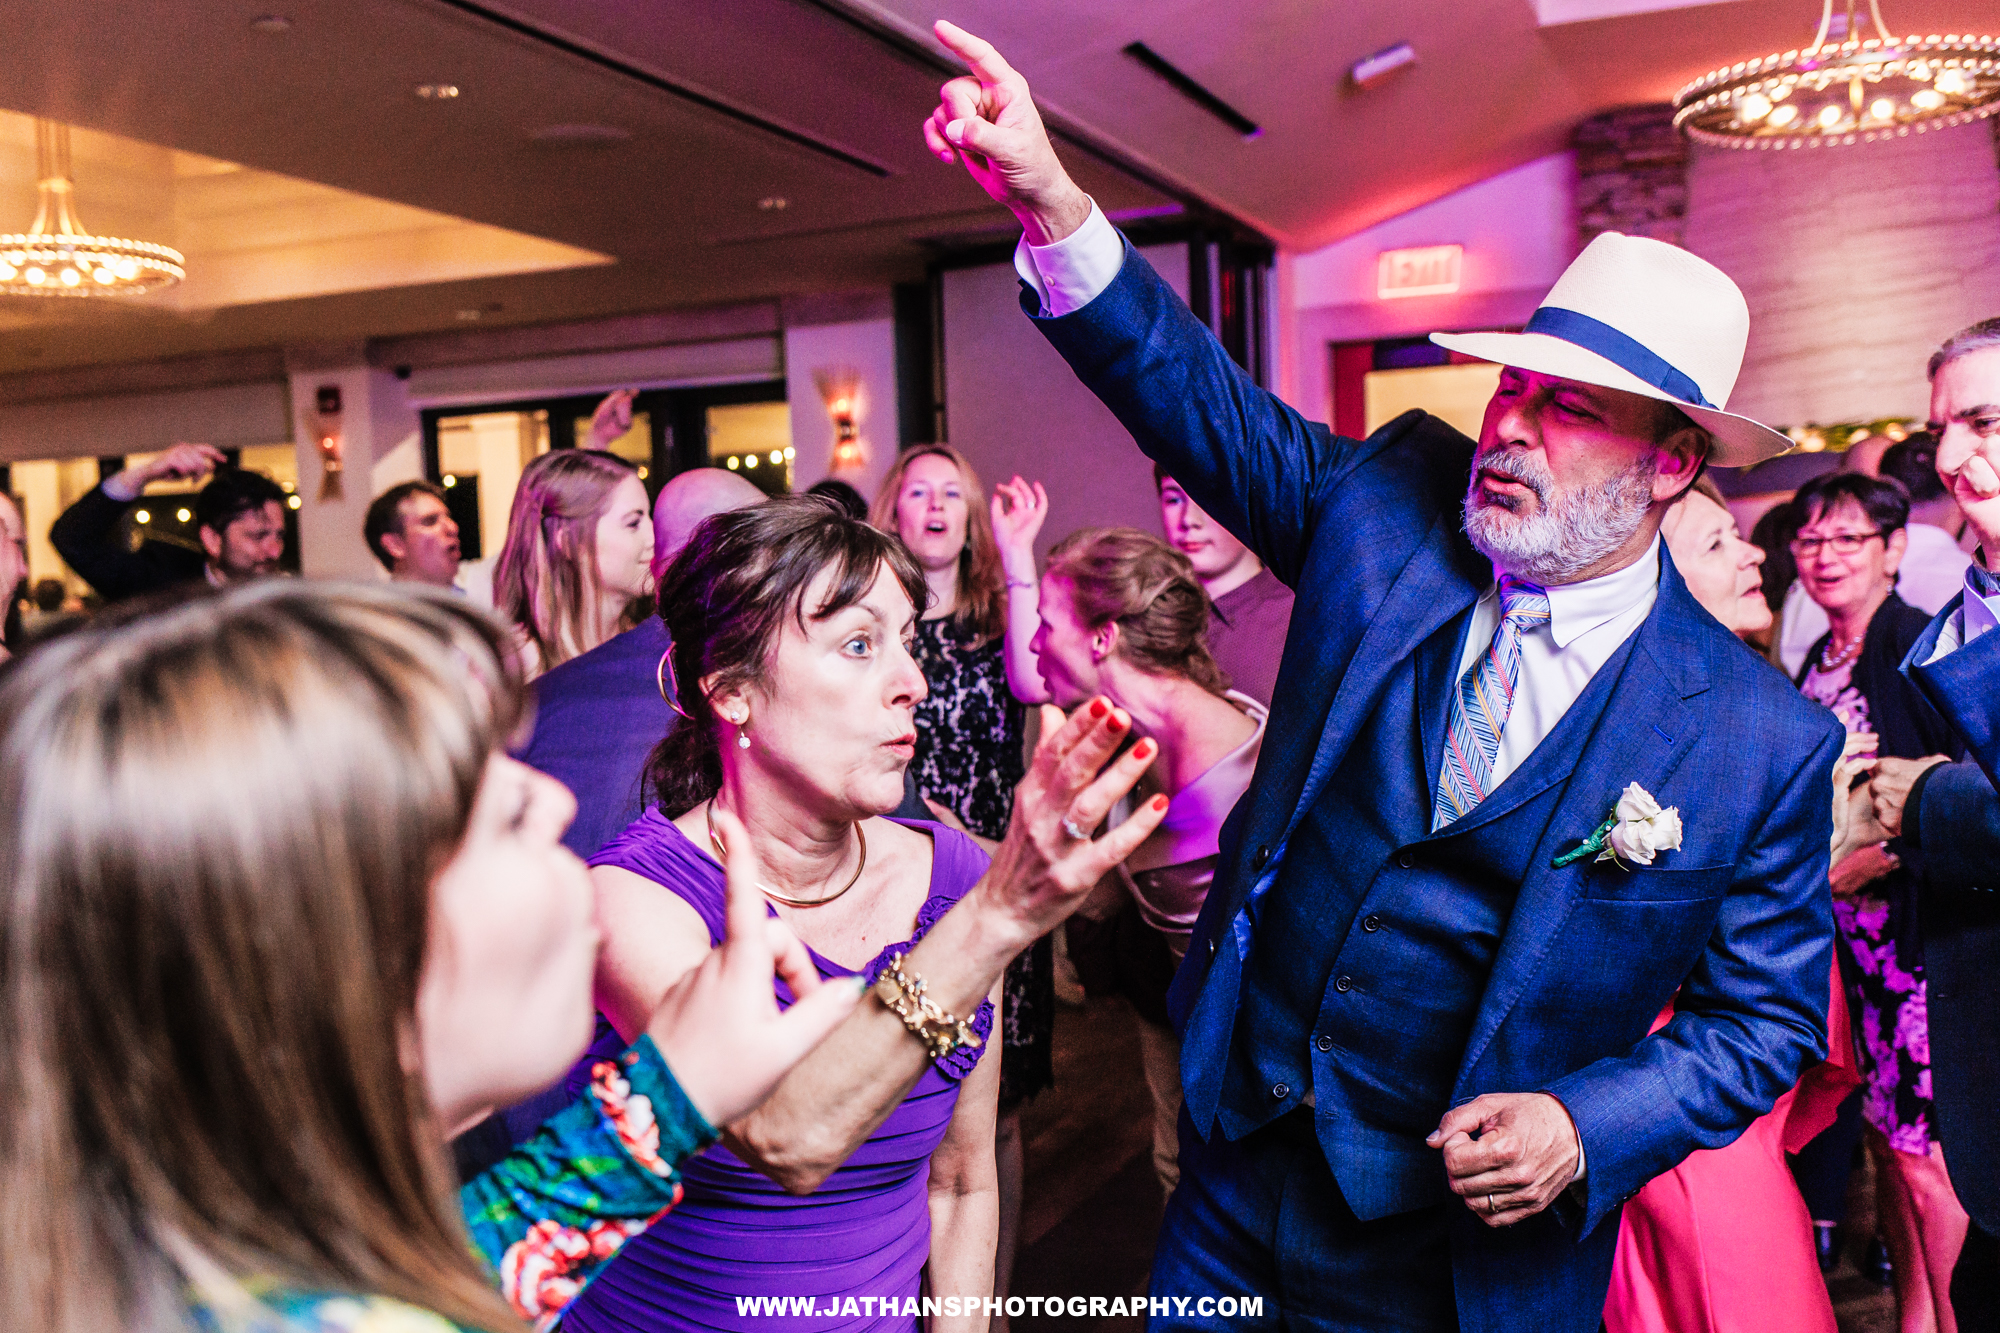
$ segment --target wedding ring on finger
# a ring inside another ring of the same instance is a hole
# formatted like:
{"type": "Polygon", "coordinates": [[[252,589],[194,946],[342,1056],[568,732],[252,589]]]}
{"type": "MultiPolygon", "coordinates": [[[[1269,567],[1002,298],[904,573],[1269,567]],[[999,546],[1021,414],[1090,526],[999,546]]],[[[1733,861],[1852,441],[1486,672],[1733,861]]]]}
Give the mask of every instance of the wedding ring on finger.
{"type": "Polygon", "coordinates": [[[1061,820],[1061,825],[1066,834],[1072,839],[1080,841],[1087,841],[1090,837],[1089,831],[1078,826],[1073,817],[1067,815],[1061,820]]]}

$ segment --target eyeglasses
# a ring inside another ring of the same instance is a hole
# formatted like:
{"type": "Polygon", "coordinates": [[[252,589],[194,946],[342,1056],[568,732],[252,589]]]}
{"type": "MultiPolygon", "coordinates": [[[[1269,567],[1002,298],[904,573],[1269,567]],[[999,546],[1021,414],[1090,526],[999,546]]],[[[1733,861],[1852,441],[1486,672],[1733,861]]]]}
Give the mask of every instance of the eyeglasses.
{"type": "Polygon", "coordinates": [[[1810,559],[1817,555],[1823,545],[1829,547],[1838,555],[1849,556],[1859,553],[1868,541],[1884,535],[1879,530],[1866,533],[1834,535],[1826,538],[1795,538],[1789,544],[1789,549],[1797,559],[1810,559]]]}

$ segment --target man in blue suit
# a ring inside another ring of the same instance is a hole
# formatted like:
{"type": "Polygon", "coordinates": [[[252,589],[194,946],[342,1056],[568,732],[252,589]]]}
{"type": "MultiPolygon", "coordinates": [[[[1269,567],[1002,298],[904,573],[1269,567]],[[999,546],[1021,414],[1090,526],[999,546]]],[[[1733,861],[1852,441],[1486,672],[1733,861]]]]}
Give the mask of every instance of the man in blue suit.
{"type": "Polygon", "coordinates": [[[1024,306],[1075,371],[1203,508],[1253,549],[1298,597],[1256,779],[1225,828],[1214,881],[1169,1001],[1184,1034],[1183,1182],[1170,1204],[1152,1276],[1156,1326],[1223,1325],[1200,1297],[1251,1299],[1250,1327],[1592,1331],[1598,1326],[1623,1200],[1694,1150],[1727,1144],[1822,1054],[1830,954],[1830,774],[1843,730],[1697,606],[1657,538],[1661,515],[1708,461],[1742,465],[1786,448],[1784,437],[1723,409],[1748,334],[1748,308],[1727,276],[1673,246],[1614,235],[1597,239],[1565,274],[1525,332],[1437,339],[1505,367],[1477,443],[1414,411],[1362,441],[1336,437],[1253,384],[1061,169],[1021,78],[984,42],[944,23],[937,32],[975,71],[947,85],[924,135],[1021,219],[1024,306]],[[1647,1034],[1670,998],[1673,1020],[1647,1034]]]}
{"type": "MultiPolygon", "coordinates": [[[[1977,564],[1967,569],[1965,590],[1942,610],[1907,656],[1902,669],[1968,744],[1969,761],[1881,760],[1871,781],[1878,820],[1922,850],[1925,860],[1923,934],[1935,1110],[1953,1186],[1973,1223],[1950,1287],[1953,1306],[1966,1333],[2000,1330],[2000,1034],[2000,754],[2000,633],[2000,580],[1977,564]]],[[[2000,550],[2000,318],[1960,331],[1930,360],[1931,428],[1939,437],[1937,469],[1979,540],[1989,567],[2000,550]]]]}

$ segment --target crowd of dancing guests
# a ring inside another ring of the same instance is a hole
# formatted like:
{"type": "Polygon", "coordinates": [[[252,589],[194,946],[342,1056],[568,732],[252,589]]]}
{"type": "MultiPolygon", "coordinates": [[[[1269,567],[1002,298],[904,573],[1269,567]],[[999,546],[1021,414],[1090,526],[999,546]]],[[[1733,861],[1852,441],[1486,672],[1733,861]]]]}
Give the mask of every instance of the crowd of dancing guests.
{"type": "MultiPolygon", "coordinates": [[[[1152,1165],[1165,1194],[1179,1181],[1180,1049],[1165,1001],[1216,869],[1223,824],[1253,780],[1285,640],[1291,592],[1157,468],[1160,531],[1092,527],[1038,550],[1050,505],[1044,486],[1015,476],[991,489],[956,448],[920,443],[896,458],[870,504],[841,481],[777,500],[719,468],[681,473],[651,497],[633,464],[599,447],[549,451],[522,470],[485,614],[458,588],[459,536],[441,488],[409,481],[376,499],[363,534],[395,586],[324,586],[268,578],[283,557],[282,490],[191,444],[109,478],[56,522],[57,548],[117,606],[22,656],[0,680],[0,863],[10,867],[0,1017],[14,1125],[0,1146],[0,1192],[49,1206],[8,1210],[6,1303],[36,1327],[347,1328],[366,1309],[427,1309],[463,1328],[669,1329],[735,1326],[744,1298],[880,1305],[882,1326],[908,1326],[923,1295],[1007,1293],[1021,1221],[1023,1104],[1050,1086],[1059,958],[1091,993],[1129,1002],[1152,1106],[1152,1165]],[[195,501],[201,550],[115,541],[118,518],[149,484],[215,472],[195,501]]],[[[1689,1157],[1626,1204],[1604,1325],[1628,1333],[1783,1305],[1789,1329],[1834,1329],[1822,1277],[1845,1241],[1897,1294],[1903,1333],[1957,1328],[1949,1288],[1970,1224],[1944,1166],[1934,1094],[1916,797],[1931,771],[1966,748],[1899,667],[1973,563],[1928,433],[1865,447],[1765,512],[1746,541],[1723,494],[1703,477],[1667,512],[1661,538],[1693,599],[1840,719],[1850,738],[1832,780],[1830,1054],[1733,1144],[1689,1157]],[[1844,1236],[1846,1182],[1862,1144],[1875,1166],[1878,1237],[1844,1236]]],[[[28,568],[21,512],[0,495],[0,586],[20,586],[28,568]]],[[[955,1329],[997,1322],[985,1305],[934,1314],[955,1329]]],[[[599,410],[614,434],[630,395],[599,410]]]]}

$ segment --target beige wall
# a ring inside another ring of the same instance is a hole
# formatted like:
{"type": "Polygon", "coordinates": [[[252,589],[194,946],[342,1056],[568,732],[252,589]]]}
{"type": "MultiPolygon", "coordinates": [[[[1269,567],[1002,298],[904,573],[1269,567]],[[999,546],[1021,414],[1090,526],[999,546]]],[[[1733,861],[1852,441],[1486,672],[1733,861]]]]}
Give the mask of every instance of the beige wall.
{"type": "MultiPolygon", "coordinates": [[[[1019,308],[1020,284],[1010,262],[946,272],[943,284],[947,424],[951,442],[968,454],[988,488],[1015,475],[1045,483],[1051,509],[1037,548],[1042,552],[1078,528],[1126,524],[1157,534],[1160,520],[1150,464],[1126,431],[1076,376],[1019,308]]],[[[1186,245],[1151,247],[1142,252],[1184,298],[1189,287],[1186,245]]]]}

